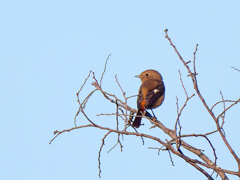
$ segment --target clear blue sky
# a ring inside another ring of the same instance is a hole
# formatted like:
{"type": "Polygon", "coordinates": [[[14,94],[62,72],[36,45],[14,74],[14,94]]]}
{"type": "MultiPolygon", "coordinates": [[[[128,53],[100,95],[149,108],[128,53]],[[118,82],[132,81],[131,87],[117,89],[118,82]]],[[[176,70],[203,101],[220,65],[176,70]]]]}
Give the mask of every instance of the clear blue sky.
{"type": "MultiPolygon", "coordinates": [[[[53,137],[53,131],[66,129],[74,126],[74,117],[78,109],[76,94],[91,69],[99,80],[107,57],[111,54],[103,81],[104,90],[123,98],[114,78],[116,74],[127,96],[137,94],[140,82],[135,76],[147,69],[155,69],[161,72],[166,88],[166,97],[162,106],[155,110],[155,114],[161,122],[170,128],[174,128],[176,117],[176,95],[180,106],[185,102],[185,94],[180,84],[178,71],[180,68],[184,83],[189,95],[194,93],[190,79],[186,75],[186,71],[173,49],[165,37],[164,29],[169,29],[169,35],[185,60],[192,60],[196,44],[199,44],[196,62],[197,67],[199,88],[207,103],[211,106],[217,101],[221,100],[220,89],[225,99],[237,100],[240,95],[240,73],[230,67],[240,68],[240,20],[240,1],[186,1],[78,1],[48,0],[36,1],[23,0],[19,1],[9,0],[0,0],[0,90],[0,179],[9,180],[48,180],[56,179],[61,180],[98,179],[98,153],[102,138],[106,132],[91,128],[80,129],[60,135],[51,145],[47,144],[53,137]]],[[[183,160],[173,155],[174,166],[172,166],[167,152],[161,152],[159,157],[157,151],[148,149],[148,147],[161,147],[157,143],[146,139],[143,147],[140,137],[124,136],[123,147],[123,152],[117,147],[109,153],[106,152],[116,143],[117,134],[111,134],[106,140],[101,156],[102,180],[109,180],[136,179],[140,180],[177,179],[201,180],[206,178],[183,160]]],[[[216,129],[215,125],[196,95],[188,104],[181,117],[182,128],[182,134],[195,133],[205,133],[216,129]]],[[[110,113],[115,112],[115,106],[104,99],[98,91],[87,104],[86,111],[93,121],[104,126],[115,127],[115,117],[96,117],[100,113],[110,113]]],[[[239,105],[235,105],[226,115],[226,121],[224,127],[227,137],[235,152],[240,156],[239,143],[238,139],[240,122],[239,105]]],[[[231,170],[237,170],[237,165],[217,134],[209,137],[216,148],[219,166],[231,170]]],[[[204,149],[207,156],[213,160],[213,154],[206,141],[200,138],[187,138],[187,142],[200,149],[204,149]]],[[[145,126],[140,128],[139,132],[155,135],[164,141],[170,138],[157,129],[149,130],[151,124],[144,119],[145,126]]],[[[80,96],[81,100],[93,89],[90,78],[80,96]]],[[[80,115],[77,120],[77,125],[82,125],[88,122],[80,115]]],[[[136,98],[129,99],[129,105],[136,108],[136,98]]],[[[213,112],[218,113],[222,111],[222,104],[213,112]]],[[[198,158],[184,151],[188,155],[193,158],[198,158]]],[[[228,176],[234,180],[239,178],[228,176]]]]}

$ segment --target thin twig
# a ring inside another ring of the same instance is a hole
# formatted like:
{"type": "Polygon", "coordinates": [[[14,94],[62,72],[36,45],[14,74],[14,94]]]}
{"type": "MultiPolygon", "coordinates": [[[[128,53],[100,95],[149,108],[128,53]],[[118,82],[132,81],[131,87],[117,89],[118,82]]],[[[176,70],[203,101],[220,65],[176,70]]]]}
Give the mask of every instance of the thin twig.
{"type": "Polygon", "coordinates": [[[237,104],[239,101],[240,103],[240,97],[239,99],[228,107],[229,108],[223,109],[225,110],[221,112],[223,113],[220,113],[218,117],[216,118],[217,120],[228,110],[233,106],[237,104]]]}
{"type": "Polygon", "coordinates": [[[133,95],[126,98],[128,99],[134,97],[140,96],[138,95],[133,95]]]}
{"type": "Polygon", "coordinates": [[[57,131],[54,131],[55,136],[50,140],[49,144],[50,144],[61,134],[65,132],[69,132],[75,129],[83,128],[88,127],[93,127],[93,125],[91,124],[87,124],[89,125],[86,125],[75,127],[68,129],[60,131],[56,130],[57,131]]]}
{"type": "Polygon", "coordinates": [[[90,76],[90,75],[92,71],[90,69],[90,71],[87,77],[79,90],[76,94],[77,96],[77,101],[79,104],[79,108],[74,118],[74,123],[75,127],[77,127],[76,122],[76,118],[78,115],[80,111],[81,106],[82,108],[79,97],[79,93],[80,93],[83,87],[90,76]]]}
{"type": "MultiPolygon", "coordinates": [[[[222,128],[223,130],[223,126],[225,122],[224,119],[225,121],[225,113],[221,116],[222,118],[221,130],[222,128]]],[[[225,110],[226,109],[224,99],[221,91],[220,90],[220,94],[222,98],[223,104],[223,109],[225,110]]],[[[225,136],[225,133],[224,134],[225,136]]]]}
{"type": "Polygon", "coordinates": [[[112,54],[109,54],[105,62],[105,64],[103,72],[100,79],[100,88],[101,86],[101,85],[104,73],[105,73],[106,69],[107,62],[109,58],[111,55],[112,54]]]}
{"type": "Polygon", "coordinates": [[[195,61],[196,59],[196,53],[198,49],[196,48],[198,48],[198,44],[196,44],[196,46],[195,50],[193,54],[193,66],[194,72],[195,82],[197,82],[197,81],[196,74],[197,76],[196,69],[195,61]]]}
{"type": "Polygon", "coordinates": [[[100,149],[98,154],[98,158],[99,166],[98,164],[99,172],[99,176],[101,179],[101,174],[100,176],[101,172],[101,170],[100,163],[101,165],[100,158],[101,150],[102,150],[104,143],[105,138],[111,133],[111,129],[110,132],[109,130],[107,134],[105,134],[105,135],[102,139],[102,143],[100,147],[100,149]]]}
{"type": "MultiPolygon", "coordinates": [[[[120,137],[119,139],[120,135],[118,132],[118,136],[117,143],[106,153],[108,153],[117,146],[118,142],[119,143],[121,152],[122,152],[122,149],[123,147],[120,141],[120,137]]],[[[118,118],[119,114],[118,116],[118,104],[116,99],[116,129],[119,130],[118,125],[119,125],[118,118]]]]}
{"type": "Polygon", "coordinates": [[[231,102],[238,102],[234,100],[224,100],[216,102],[211,108],[211,112],[212,111],[214,107],[220,103],[231,102]]]}
{"type": "Polygon", "coordinates": [[[160,155],[160,152],[164,146],[159,147],[161,148],[152,147],[148,147],[148,149],[157,149],[158,151],[158,155],[160,155]]]}
{"type": "Polygon", "coordinates": [[[180,147],[180,140],[181,142],[180,137],[178,139],[177,130],[177,125],[179,125],[179,132],[180,130],[181,132],[180,128],[181,129],[179,117],[180,117],[179,112],[178,99],[176,96],[176,100],[177,112],[177,119],[175,123],[175,127],[176,141],[176,148],[179,149],[180,147]]]}
{"type": "MultiPolygon", "coordinates": [[[[181,143],[180,140],[178,140],[177,132],[176,133],[177,127],[178,122],[179,124],[180,130],[181,128],[180,123],[179,123],[179,119],[184,108],[185,108],[187,103],[195,94],[193,94],[189,97],[188,96],[186,100],[185,101],[185,102],[180,110],[180,112],[178,114],[175,124],[175,129],[176,137],[176,141],[177,141],[180,141],[179,142],[180,143],[181,143]]],[[[177,142],[176,143],[176,146],[179,151],[180,146],[179,148],[178,142],[177,142]]],[[[179,136],[181,134],[179,130],[179,136]]]]}
{"type": "Polygon", "coordinates": [[[170,159],[172,164],[173,167],[174,165],[174,163],[172,159],[171,154],[168,148],[167,150],[169,154],[170,159]]]}
{"type": "Polygon", "coordinates": [[[232,68],[240,72],[240,70],[234,67],[230,67],[232,68]]]}
{"type": "MultiPolygon", "coordinates": [[[[143,146],[144,145],[144,141],[143,136],[140,136],[142,141],[143,146]]],[[[134,127],[132,128],[134,129],[136,133],[138,133],[137,129],[134,127]]]]}
{"type": "Polygon", "coordinates": [[[127,107],[128,107],[127,103],[127,99],[125,95],[126,94],[123,90],[119,82],[118,83],[117,75],[115,75],[116,81],[122,92],[123,96],[125,100],[124,104],[125,106],[125,124],[124,131],[126,131],[128,121],[127,114],[128,116],[128,112],[127,107]]]}
{"type": "Polygon", "coordinates": [[[187,98],[188,98],[188,95],[182,80],[182,78],[180,70],[178,70],[180,78],[180,80],[182,87],[183,88],[187,98]]]}

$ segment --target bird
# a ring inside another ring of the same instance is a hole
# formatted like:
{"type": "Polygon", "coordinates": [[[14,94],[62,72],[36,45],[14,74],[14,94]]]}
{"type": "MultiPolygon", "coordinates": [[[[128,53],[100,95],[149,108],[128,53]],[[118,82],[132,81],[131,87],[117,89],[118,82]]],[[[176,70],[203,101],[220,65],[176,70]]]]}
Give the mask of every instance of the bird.
{"type": "Polygon", "coordinates": [[[133,127],[138,128],[140,127],[141,123],[142,115],[144,115],[146,109],[151,109],[152,112],[155,118],[156,118],[152,110],[153,109],[158,107],[163,103],[165,96],[165,88],[161,74],[158,71],[151,69],[143,71],[140,75],[134,77],[140,78],[142,84],[141,85],[139,89],[137,101],[138,112],[132,124],[133,127]]]}

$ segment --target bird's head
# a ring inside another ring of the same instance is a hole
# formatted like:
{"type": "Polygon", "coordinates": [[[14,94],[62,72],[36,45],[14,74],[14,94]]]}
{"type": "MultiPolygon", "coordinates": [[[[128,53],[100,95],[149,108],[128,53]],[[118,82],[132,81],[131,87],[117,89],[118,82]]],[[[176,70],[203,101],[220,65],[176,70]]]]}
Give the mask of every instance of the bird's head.
{"type": "Polygon", "coordinates": [[[153,70],[149,69],[151,70],[146,70],[141,73],[140,75],[134,77],[140,78],[141,82],[143,83],[149,79],[155,79],[161,81],[162,81],[162,77],[160,73],[158,72],[159,71],[153,70]]]}

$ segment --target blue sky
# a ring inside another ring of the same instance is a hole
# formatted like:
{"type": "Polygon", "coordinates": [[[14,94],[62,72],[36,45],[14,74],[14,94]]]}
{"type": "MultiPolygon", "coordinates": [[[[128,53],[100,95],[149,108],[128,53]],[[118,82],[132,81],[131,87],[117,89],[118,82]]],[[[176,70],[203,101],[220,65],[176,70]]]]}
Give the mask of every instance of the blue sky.
{"type": "MultiPolygon", "coordinates": [[[[98,152],[101,144],[101,140],[106,132],[92,128],[81,129],[62,134],[50,145],[48,143],[53,137],[53,131],[66,129],[74,126],[74,117],[78,109],[76,94],[91,69],[99,80],[107,57],[111,54],[103,81],[103,89],[123,99],[122,94],[115,80],[115,74],[127,96],[136,95],[141,82],[135,76],[147,69],[156,69],[162,74],[166,89],[166,96],[163,105],[155,110],[155,114],[162,123],[173,130],[176,118],[176,95],[179,100],[179,107],[185,102],[185,94],[180,83],[178,69],[182,74],[183,81],[189,95],[194,93],[190,79],[186,76],[187,72],[174,51],[165,37],[164,30],[169,29],[168,34],[185,60],[192,60],[196,44],[199,44],[196,62],[200,92],[210,106],[221,100],[220,89],[225,99],[235,100],[239,98],[240,85],[239,81],[240,73],[230,67],[240,68],[240,53],[239,49],[240,31],[240,1],[232,1],[152,1],[56,1],[34,1],[24,0],[20,1],[2,0],[0,4],[0,80],[1,84],[0,103],[0,160],[0,179],[10,180],[43,179],[98,179],[98,152]]],[[[118,147],[107,153],[117,140],[117,134],[111,134],[107,138],[101,154],[102,180],[119,179],[205,179],[204,176],[183,160],[173,155],[174,167],[170,162],[168,153],[164,151],[157,155],[157,151],[148,149],[148,147],[161,147],[157,143],[146,139],[143,147],[140,137],[124,136],[122,153],[118,147]]],[[[203,133],[215,130],[215,124],[196,95],[188,104],[181,117],[182,134],[203,133]]],[[[86,112],[93,121],[104,126],[115,127],[115,117],[95,116],[101,113],[115,113],[115,106],[103,98],[100,93],[96,92],[89,101],[86,108],[86,112]]],[[[237,154],[240,155],[239,145],[235,138],[239,136],[239,104],[227,112],[224,128],[228,139],[237,154]]],[[[218,157],[218,164],[223,168],[236,171],[237,165],[217,133],[209,137],[215,146],[218,157]]],[[[204,149],[207,156],[213,160],[213,154],[206,141],[200,138],[189,138],[185,141],[200,149],[204,149]]],[[[170,138],[157,129],[149,130],[150,124],[147,120],[143,120],[145,126],[139,128],[139,132],[158,136],[162,141],[170,138]]],[[[87,94],[95,88],[90,84],[94,80],[90,78],[80,95],[80,100],[84,99],[87,94]]],[[[87,122],[81,114],[77,119],[77,125],[83,125],[87,122]]],[[[136,98],[130,98],[128,104],[136,109],[136,98]]],[[[218,105],[214,111],[216,115],[222,111],[222,105],[218,105]]],[[[193,159],[197,157],[182,150],[193,159]]],[[[229,179],[239,179],[230,175],[229,179]]]]}

